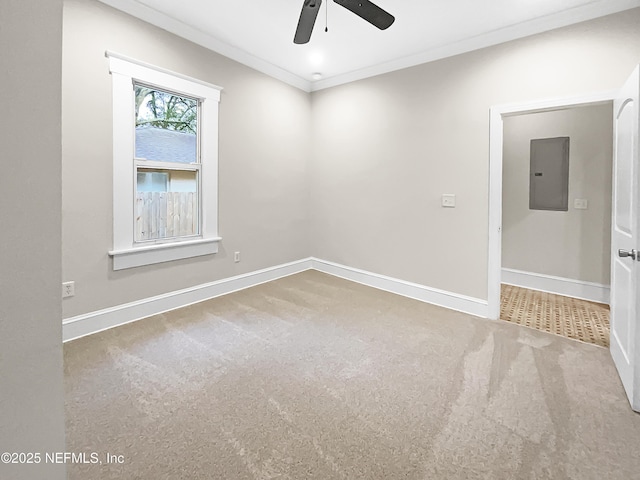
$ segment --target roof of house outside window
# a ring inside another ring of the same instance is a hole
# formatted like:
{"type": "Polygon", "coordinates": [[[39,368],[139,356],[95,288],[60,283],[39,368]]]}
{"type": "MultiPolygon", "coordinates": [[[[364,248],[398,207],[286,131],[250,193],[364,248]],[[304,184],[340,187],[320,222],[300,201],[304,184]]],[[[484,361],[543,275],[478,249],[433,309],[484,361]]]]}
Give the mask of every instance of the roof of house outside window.
{"type": "Polygon", "coordinates": [[[180,163],[192,163],[197,161],[197,143],[195,134],[164,129],[153,127],[136,127],[135,150],[135,154],[136,158],[158,161],[166,161],[180,163]]]}

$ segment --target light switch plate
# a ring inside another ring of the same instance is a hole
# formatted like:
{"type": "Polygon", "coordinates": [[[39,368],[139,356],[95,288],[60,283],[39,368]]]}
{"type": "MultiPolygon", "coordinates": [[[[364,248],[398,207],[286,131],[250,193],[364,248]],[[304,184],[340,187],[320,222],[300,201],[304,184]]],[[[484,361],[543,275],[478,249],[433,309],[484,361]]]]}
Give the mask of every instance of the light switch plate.
{"type": "Polygon", "coordinates": [[[452,208],[456,206],[456,198],[455,194],[442,194],[442,207],[447,207],[452,208]]]}
{"type": "Polygon", "coordinates": [[[588,207],[588,200],[586,199],[581,199],[577,198],[575,199],[574,200],[574,208],[577,209],[587,209],[588,207]]]}

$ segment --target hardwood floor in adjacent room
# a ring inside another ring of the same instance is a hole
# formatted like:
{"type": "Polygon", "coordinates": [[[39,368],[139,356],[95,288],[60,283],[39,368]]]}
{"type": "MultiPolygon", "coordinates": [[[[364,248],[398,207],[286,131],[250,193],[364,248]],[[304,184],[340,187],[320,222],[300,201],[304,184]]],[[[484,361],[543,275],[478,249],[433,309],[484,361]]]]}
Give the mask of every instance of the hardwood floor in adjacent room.
{"type": "Polygon", "coordinates": [[[609,347],[610,323],[610,310],[608,305],[549,293],[526,289],[510,285],[505,284],[501,285],[501,305],[500,318],[506,321],[605,347],[609,347]]]}

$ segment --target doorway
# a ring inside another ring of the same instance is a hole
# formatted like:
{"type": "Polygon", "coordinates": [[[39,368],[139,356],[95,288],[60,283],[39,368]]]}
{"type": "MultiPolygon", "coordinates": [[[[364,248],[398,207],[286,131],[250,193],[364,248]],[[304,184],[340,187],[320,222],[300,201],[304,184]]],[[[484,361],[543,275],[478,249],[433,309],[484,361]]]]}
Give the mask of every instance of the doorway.
{"type": "Polygon", "coordinates": [[[489,184],[489,241],[488,264],[488,316],[492,319],[499,319],[500,315],[502,274],[503,198],[503,160],[504,120],[509,117],[521,115],[555,111],[577,107],[607,105],[613,102],[616,92],[613,91],[582,96],[492,107],[490,111],[490,161],[489,184]]]}
{"type": "Polygon", "coordinates": [[[501,319],[507,321],[605,347],[609,347],[609,295],[611,252],[611,202],[612,198],[613,102],[503,117],[503,137],[501,319]]]}
{"type": "Polygon", "coordinates": [[[498,320],[500,312],[500,296],[502,253],[502,212],[503,118],[521,113],[554,110],[576,106],[613,102],[614,139],[613,182],[611,289],[611,324],[610,353],[632,408],[640,413],[640,384],[637,380],[640,366],[640,338],[637,334],[638,312],[640,312],[640,225],[638,213],[640,209],[640,110],[640,65],[638,65],[620,88],[612,91],[577,97],[556,99],[520,104],[497,106],[490,109],[490,170],[489,175],[488,294],[487,317],[498,320]]]}

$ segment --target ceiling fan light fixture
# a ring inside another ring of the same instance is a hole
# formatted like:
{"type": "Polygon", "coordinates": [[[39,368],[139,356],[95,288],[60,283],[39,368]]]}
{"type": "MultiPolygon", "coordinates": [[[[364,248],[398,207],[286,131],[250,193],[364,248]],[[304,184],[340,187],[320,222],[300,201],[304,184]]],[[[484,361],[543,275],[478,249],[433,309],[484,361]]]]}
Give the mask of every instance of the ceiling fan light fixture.
{"type": "Polygon", "coordinates": [[[319,9],[322,3],[322,0],[304,0],[303,5],[298,24],[294,37],[294,44],[304,44],[309,42],[319,9]]]}
{"type": "Polygon", "coordinates": [[[335,0],[333,1],[354,13],[369,23],[381,30],[385,30],[394,23],[395,17],[387,12],[377,5],[368,0],[335,0]]]}
{"type": "MultiPolygon", "coordinates": [[[[336,3],[357,15],[364,20],[381,30],[385,30],[394,23],[395,17],[384,10],[369,0],[332,0],[336,3]]],[[[322,0],[303,0],[303,4],[294,38],[294,44],[305,44],[309,42],[322,0]]],[[[329,28],[325,25],[325,33],[329,28]]]]}

